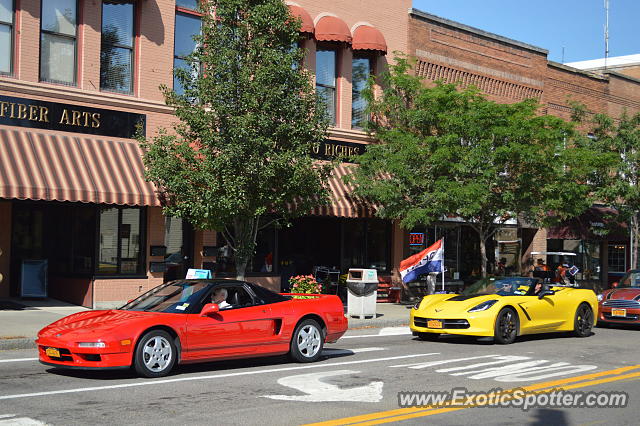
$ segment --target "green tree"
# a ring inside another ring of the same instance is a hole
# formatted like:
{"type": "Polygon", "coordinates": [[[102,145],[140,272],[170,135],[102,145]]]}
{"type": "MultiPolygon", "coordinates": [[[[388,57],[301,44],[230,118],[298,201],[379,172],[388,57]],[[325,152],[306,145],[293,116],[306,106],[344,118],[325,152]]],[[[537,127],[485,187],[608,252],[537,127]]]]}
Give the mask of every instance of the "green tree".
{"type": "Polygon", "coordinates": [[[618,214],[614,223],[627,222],[631,241],[631,268],[639,268],[638,249],[640,234],[640,224],[639,220],[640,196],[640,113],[630,115],[625,111],[617,120],[605,114],[596,114],[587,120],[586,106],[575,103],[574,108],[574,120],[590,129],[590,134],[582,139],[581,144],[599,155],[612,157],[612,163],[608,169],[594,177],[598,183],[594,190],[594,198],[611,206],[618,210],[618,214]]]}
{"type": "Polygon", "coordinates": [[[324,139],[328,123],[318,102],[310,74],[302,67],[303,51],[298,47],[300,22],[292,16],[282,0],[213,0],[202,3],[203,17],[201,35],[196,38],[198,47],[190,57],[186,68],[174,71],[185,92],[179,93],[163,87],[167,105],[173,107],[178,120],[171,131],[163,130],[149,140],[141,139],[148,178],[166,192],[165,214],[185,218],[199,228],[219,230],[234,253],[237,277],[243,280],[247,264],[254,252],[258,230],[274,222],[301,214],[327,199],[325,185],[331,166],[316,164],[310,156],[311,147],[324,139]]]}
{"type": "Polygon", "coordinates": [[[357,160],[360,165],[354,176],[358,194],[381,204],[378,214],[385,218],[400,220],[403,227],[410,228],[418,224],[426,225],[452,214],[464,219],[479,235],[483,277],[487,274],[486,243],[507,220],[523,216],[533,223],[542,226],[580,214],[590,206],[589,187],[584,176],[592,171],[595,157],[580,152],[580,148],[567,149],[574,134],[572,124],[555,117],[538,114],[539,105],[534,99],[512,104],[499,104],[486,99],[474,88],[459,89],[456,85],[438,82],[431,88],[413,74],[409,60],[401,58],[381,77],[382,93],[375,98],[370,88],[366,94],[372,118],[368,128],[381,143],[370,146],[357,160]]]}

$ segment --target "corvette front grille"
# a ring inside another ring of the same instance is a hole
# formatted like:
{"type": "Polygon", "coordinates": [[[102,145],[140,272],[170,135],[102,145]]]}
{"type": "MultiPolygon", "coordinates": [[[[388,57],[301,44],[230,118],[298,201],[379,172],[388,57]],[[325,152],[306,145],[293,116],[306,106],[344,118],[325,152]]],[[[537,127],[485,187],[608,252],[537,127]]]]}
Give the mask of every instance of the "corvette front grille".
{"type": "Polygon", "coordinates": [[[640,309],[640,301],[631,300],[615,299],[611,299],[603,302],[602,306],[617,308],[636,309],[640,309]]]}
{"type": "MultiPolygon", "coordinates": [[[[443,322],[443,329],[465,329],[471,327],[466,319],[436,319],[443,322]]],[[[427,328],[428,321],[432,318],[416,317],[414,315],[414,322],[415,326],[420,327],[427,328]]]]}

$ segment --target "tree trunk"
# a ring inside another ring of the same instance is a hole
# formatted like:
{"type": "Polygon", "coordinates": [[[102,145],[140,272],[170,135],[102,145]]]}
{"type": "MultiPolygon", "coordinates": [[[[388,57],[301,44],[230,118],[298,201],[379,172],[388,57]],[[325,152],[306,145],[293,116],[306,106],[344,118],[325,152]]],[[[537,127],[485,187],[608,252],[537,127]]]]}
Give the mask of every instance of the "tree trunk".
{"type": "Polygon", "coordinates": [[[640,236],[639,234],[640,228],[639,230],[640,225],[638,221],[638,212],[634,212],[631,218],[630,223],[630,234],[631,238],[630,251],[630,269],[638,269],[638,248],[639,242],[638,240],[640,236]]]}
{"type": "Polygon", "coordinates": [[[486,278],[487,276],[487,268],[486,245],[486,238],[484,234],[479,232],[480,240],[480,247],[481,269],[481,274],[482,278],[486,278]]]}
{"type": "Polygon", "coordinates": [[[240,280],[244,280],[248,264],[254,254],[257,231],[258,221],[251,218],[239,217],[234,220],[235,244],[235,253],[234,253],[236,272],[236,279],[240,280]]]}

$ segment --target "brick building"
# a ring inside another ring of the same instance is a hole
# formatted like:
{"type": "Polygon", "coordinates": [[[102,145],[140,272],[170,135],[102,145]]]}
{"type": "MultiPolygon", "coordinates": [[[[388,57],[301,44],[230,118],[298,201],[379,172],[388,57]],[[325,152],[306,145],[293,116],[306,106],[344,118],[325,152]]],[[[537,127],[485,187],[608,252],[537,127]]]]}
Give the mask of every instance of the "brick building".
{"type": "MultiPolygon", "coordinates": [[[[148,137],[175,120],[170,110],[164,104],[159,85],[173,86],[172,71],[194,47],[191,36],[200,30],[195,0],[111,1],[61,0],[0,0],[0,297],[30,294],[42,260],[48,260],[48,296],[98,308],[115,306],[168,279],[184,276],[187,267],[214,268],[220,276],[233,276],[233,262],[221,239],[215,233],[194,230],[180,219],[164,217],[154,187],[144,180],[140,151],[132,137],[137,123],[142,123],[148,137]]],[[[539,98],[551,114],[568,117],[567,97],[582,101],[592,110],[617,114],[624,109],[640,110],[640,85],[632,78],[614,74],[600,76],[548,61],[546,50],[410,9],[411,0],[298,0],[288,5],[303,22],[301,42],[307,53],[305,65],[316,74],[316,88],[328,99],[334,123],[317,155],[327,157],[362,150],[371,140],[361,129],[364,105],[358,94],[368,73],[379,73],[398,50],[418,57],[417,73],[429,80],[442,79],[476,85],[498,102],[514,102],[530,97],[539,98]]],[[[349,171],[349,164],[338,165],[330,182],[333,204],[294,221],[291,228],[266,230],[259,235],[256,254],[247,275],[249,280],[277,290],[294,273],[309,273],[319,266],[345,271],[350,267],[375,267],[383,277],[395,277],[397,265],[410,252],[409,233],[388,221],[376,219],[372,208],[355,203],[340,177],[349,171]]],[[[470,276],[474,266],[459,264],[465,253],[475,253],[474,240],[461,224],[443,223],[427,231],[424,243],[446,234],[448,238],[450,280],[470,276]]],[[[495,254],[521,258],[559,242],[549,240],[545,230],[525,229],[515,223],[499,236],[495,254]]],[[[607,244],[600,242],[600,255],[606,257],[607,244]]]]}
{"type": "MultiPolygon", "coordinates": [[[[607,73],[595,73],[549,61],[546,50],[419,11],[410,10],[408,53],[417,58],[416,73],[429,81],[442,80],[476,86],[496,102],[516,102],[529,98],[538,98],[545,112],[566,119],[570,118],[571,110],[569,100],[578,101],[586,105],[590,113],[606,113],[616,118],[625,110],[631,113],[640,111],[640,80],[633,78],[637,66],[627,61],[624,70],[620,61],[611,60],[611,67],[607,73]]],[[[531,252],[572,252],[577,255],[568,259],[582,268],[581,278],[605,283],[614,279],[626,270],[628,259],[628,243],[624,235],[611,235],[607,238],[599,237],[578,226],[565,226],[558,229],[532,229],[523,224],[514,223],[512,227],[506,227],[502,235],[498,235],[493,252],[496,261],[503,256],[516,266],[519,261],[523,270],[532,259],[531,252]]],[[[463,225],[443,223],[426,231],[434,234],[434,238],[446,235],[458,244],[449,244],[449,268],[467,274],[478,265],[460,264],[461,252],[477,251],[473,241],[474,237],[463,225]]],[[[595,227],[603,224],[603,208],[597,206],[576,222],[589,222],[595,227]]],[[[553,264],[564,260],[557,256],[548,256],[547,262],[553,264]]]]}
{"type": "MultiPolygon", "coordinates": [[[[170,278],[183,277],[187,267],[215,268],[220,276],[233,275],[231,255],[214,233],[194,230],[180,219],[164,217],[154,187],[144,180],[140,151],[133,137],[136,124],[142,123],[148,137],[169,126],[174,118],[159,89],[160,84],[173,87],[173,71],[194,48],[192,35],[200,31],[196,0],[111,1],[59,0],[0,0],[0,256],[0,297],[42,294],[37,273],[46,259],[48,271],[48,295],[90,307],[113,307],[170,278]]],[[[356,152],[370,141],[361,128],[364,106],[358,96],[367,74],[385,68],[387,52],[406,51],[409,0],[394,1],[374,0],[317,2],[302,0],[289,5],[293,13],[303,18],[302,43],[308,51],[305,66],[318,74],[317,88],[333,100],[330,107],[335,122],[325,143],[318,148],[318,156],[334,157],[343,152],[356,152]]],[[[373,265],[388,275],[401,254],[391,241],[402,236],[388,221],[372,219],[373,211],[352,202],[340,178],[348,170],[348,165],[338,167],[331,181],[333,206],[315,211],[286,230],[269,229],[259,237],[258,252],[248,275],[251,280],[279,290],[284,274],[309,273],[314,266],[344,268],[373,265]]]]}

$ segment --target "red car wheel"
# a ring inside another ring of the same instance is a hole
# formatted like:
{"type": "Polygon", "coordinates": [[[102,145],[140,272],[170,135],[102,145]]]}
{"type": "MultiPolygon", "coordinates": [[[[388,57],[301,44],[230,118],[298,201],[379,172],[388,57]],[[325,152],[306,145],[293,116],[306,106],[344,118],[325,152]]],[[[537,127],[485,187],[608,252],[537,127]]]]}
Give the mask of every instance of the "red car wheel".
{"type": "Polygon", "coordinates": [[[142,336],[137,345],[134,358],[134,366],[137,373],[143,376],[153,378],[166,376],[172,369],[175,364],[177,357],[177,350],[172,338],[166,331],[160,330],[153,330],[142,336]]]}

